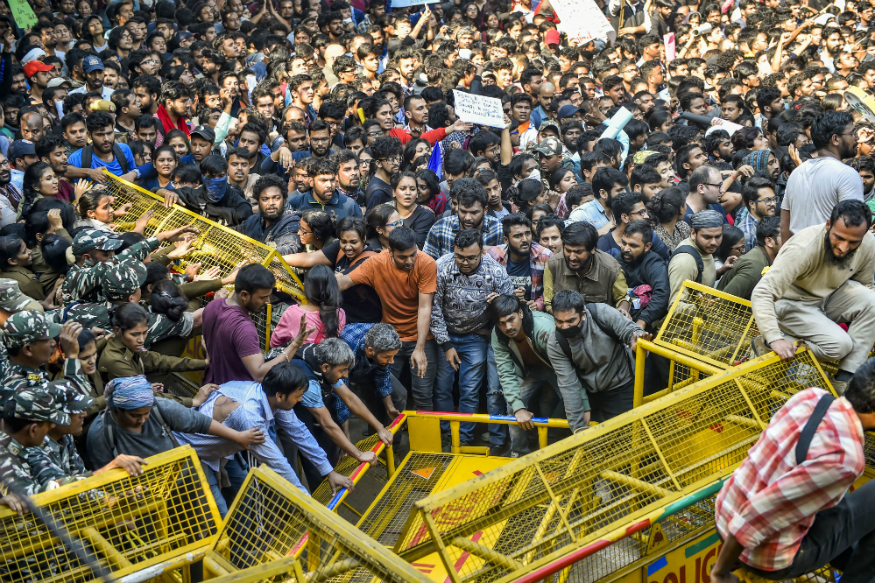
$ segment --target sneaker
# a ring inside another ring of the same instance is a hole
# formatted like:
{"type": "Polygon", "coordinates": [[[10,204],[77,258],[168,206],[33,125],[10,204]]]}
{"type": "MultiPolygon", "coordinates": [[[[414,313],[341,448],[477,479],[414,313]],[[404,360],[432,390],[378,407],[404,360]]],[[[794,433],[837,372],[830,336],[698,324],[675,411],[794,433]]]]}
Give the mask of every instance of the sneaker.
{"type": "Polygon", "coordinates": [[[489,457],[511,457],[511,445],[508,443],[500,446],[491,446],[489,452],[489,457]]]}
{"type": "Polygon", "coordinates": [[[751,340],[751,350],[757,358],[772,351],[766,343],[762,335],[758,335],[751,340]]]}

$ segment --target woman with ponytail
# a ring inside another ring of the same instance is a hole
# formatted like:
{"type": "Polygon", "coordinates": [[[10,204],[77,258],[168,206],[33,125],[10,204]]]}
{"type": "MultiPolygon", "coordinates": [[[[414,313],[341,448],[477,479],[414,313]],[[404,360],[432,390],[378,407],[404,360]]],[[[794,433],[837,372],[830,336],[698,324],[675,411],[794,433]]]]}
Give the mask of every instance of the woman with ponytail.
{"type": "Polygon", "coordinates": [[[301,323],[302,315],[305,315],[308,328],[316,329],[305,339],[304,344],[317,344],[328,338],[338,338],[346,323],[346,314],[340,306],[340,293],[334,273],[327,265],[316,265],[309,272],[304,282],[304,293],[309,303],[304,305],[293,305],[284,312],[271,338],[271,347],[286,346],[297,336],[301,323]]]}

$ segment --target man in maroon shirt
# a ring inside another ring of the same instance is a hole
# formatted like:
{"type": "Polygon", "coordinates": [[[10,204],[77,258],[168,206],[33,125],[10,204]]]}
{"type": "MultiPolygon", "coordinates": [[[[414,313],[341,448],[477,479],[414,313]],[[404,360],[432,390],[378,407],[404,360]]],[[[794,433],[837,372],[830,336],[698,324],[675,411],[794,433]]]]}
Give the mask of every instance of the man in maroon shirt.
{"type": "Polygon", "coordinates": [[[240,269],[235,281],[235,291],[229,296],[215,299],[207,305],[204,311],[203,338],[211,361],[204,378],[205,383],[222,384],[231,381],[252,381],[261,382],[266,374],[277,364],[291,361],[304,339],[315,330],[306,326],[306,318],[302,317],[299,333],[292,343],[275,358],[265,362],[256,327],[249,314],[258,313],[267,304],[275,284],[275,278],[269,270],[258,264],[251,264],[240,269]]]}

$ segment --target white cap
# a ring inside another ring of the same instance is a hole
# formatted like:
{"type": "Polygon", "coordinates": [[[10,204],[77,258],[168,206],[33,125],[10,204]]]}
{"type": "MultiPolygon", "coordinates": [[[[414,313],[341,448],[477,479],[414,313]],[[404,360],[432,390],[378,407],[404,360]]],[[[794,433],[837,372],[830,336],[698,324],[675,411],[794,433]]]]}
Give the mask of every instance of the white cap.
{"type": "Polygon", "coordinates": [[[42,57],[46,56],[46,52],[39,48],[35,48],[30,51],[22,58],[21,63],[22,66],[30,62],[38,59],[42,57]]]}

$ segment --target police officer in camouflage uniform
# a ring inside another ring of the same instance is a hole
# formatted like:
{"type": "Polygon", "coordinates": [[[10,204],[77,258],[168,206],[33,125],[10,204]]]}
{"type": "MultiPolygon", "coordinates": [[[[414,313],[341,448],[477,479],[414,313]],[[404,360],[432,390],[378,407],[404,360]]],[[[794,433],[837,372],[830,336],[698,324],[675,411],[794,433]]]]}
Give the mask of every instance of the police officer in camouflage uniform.
{"type": "Polygon", "coordinates": [[[81,325],[73,321],[66,322],[63,326],[53,322],[45,314],[35,311],[23,311],[9,316],[3,328],[3,341],[8,352],[8,362],[3,368],[2,383],[4,390],[20,391],[26,388],[44,388],[50,381],[46,367],[57,346],[56,338],[60,337],[62,348],[66,356],[64,363],[64,378],[89,383],[83,373],[78,358],[78,337],[82,329],[81,325]]]}
{"type": "MultiPolygon", "coordinates": [[[[17,281],[5,278],[0,278],[0,315],[8,318],[9,315],[25,310],[29,310],[42,312],[44,308],[40,303],[27,296],[21,292],[17,281]]],[[[3,379],[10,364],[8,354],[4,342],[0,341],[0,379],[3,379]]]]}
{"type": "Polygon", "coordinates": [[[101,274],[98,268],[105,263],[114,264],[126,259],[143,261],[164,243],[177,241],[185,234],[198,232],[196,228],[188,226],[168,231],[162,232],[133,245],[115,256],[115,251],[122,246],[123,242],[110,233],[94,230],[84,230],[79,232],[73,240],[72,249],[76,262],[68,273],[62,285],[62,303],[67,306],[74,302],[98,303],[106,300],[101,294],[101,274]]]}
{"type": "Polygon", "coordinates": [[[75,446],[74,438],[82,434],[87,411],[93,403],[93,399],[81,394],[69,381],[58,381],[50,384],[48,390],[54,393],[59,408],[70,417],[69,425],[55,424],[49,431],[43,443],[35,447],[29,447],[25,453],[32,477],[42,490],[50,490],[60,486],[117,468],[124,468],[131,476],[141,473],[141,464],[146,463],[138,456],[120,455],[108,465],[93,472],[88,472],[75,446]]]}
{"type": "Polygon", "coordinates": [[[4,390],[2,396],[4,403],[2,410],[2,431],[0,431],[0,491],[5,496],[11,492],[29,496],[45,490],[34,480],[31,468],[26,459],[26,449],[41,445],[53,424],[67,425],[71,423],[70,417],[62,411],[56,399],[55,393],[43,388],[35,388],[15,392],[4,390]]]}
{"type": "MultiPolygon", "coordinates": [[[[106,331],[112,330],[111,316],[114,305],[126,302],[139,302],[141,295],[141,287],[146,279],[147,273],[145,265],[138,260],[126,259],[122,261],[105,262],[96,267],[96,271],[102,286],[102,291],[107,301],[100,303],[79,303],[66,309],[66,319],[76,321],[86,328],[98,327],[106,331]]],[[[188,337],[195,327],[201,326],[202,309],[195,312],[185,312],[177,323],[164,315],[150,312],[145,348],[156,342],[171,337],[188,337]]]]}

